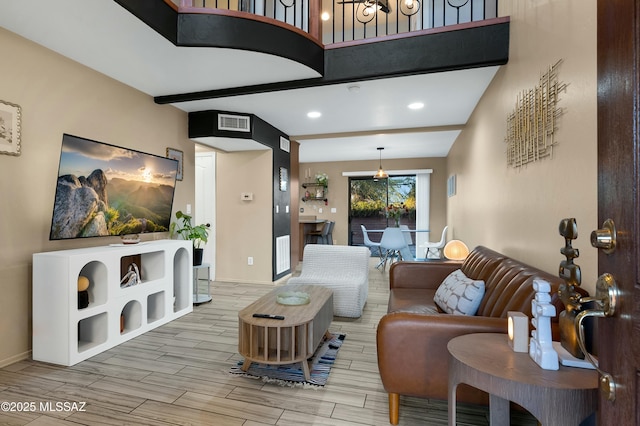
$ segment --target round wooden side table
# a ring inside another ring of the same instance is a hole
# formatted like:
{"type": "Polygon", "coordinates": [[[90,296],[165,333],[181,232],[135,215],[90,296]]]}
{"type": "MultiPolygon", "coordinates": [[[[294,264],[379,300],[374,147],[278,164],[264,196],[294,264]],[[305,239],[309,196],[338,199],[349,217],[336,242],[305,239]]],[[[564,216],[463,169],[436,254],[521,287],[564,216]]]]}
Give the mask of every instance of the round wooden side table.
{"type": "Polygon", "coordinates": [[[528,353],[516,353],[509,347],[506,334],[486,333],[463,335],[452,339],[448,342],[449,360],[449,425],[456,426],[456,389],[458,384],[464,383],[490,393],[490,425],[509,425],[509,401],[515,402],[530,412],[544,426],[560,426],[577,425],[596,410],[598,393],[598,377],[595,370],[567,367],[561,365],[559,370],[544,370],[531,359],[528,353]]]}

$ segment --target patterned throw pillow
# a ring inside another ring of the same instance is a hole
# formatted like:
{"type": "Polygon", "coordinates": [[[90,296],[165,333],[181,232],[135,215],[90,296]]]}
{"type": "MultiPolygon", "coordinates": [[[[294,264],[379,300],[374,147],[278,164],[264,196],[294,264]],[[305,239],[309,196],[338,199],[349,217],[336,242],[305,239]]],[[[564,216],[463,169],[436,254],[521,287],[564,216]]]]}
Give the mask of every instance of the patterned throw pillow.
{"type": "Polygon", "coordinates": [[[449,314],[464,315],[475,315],[478,309],[484,295],[485,289],[484,281],[480,280],[473,280],[467,277],[462,271],[458,269],[450,274],[441,284],[437,290],[434,299],[435,303],[442,309],[449,314]]]}

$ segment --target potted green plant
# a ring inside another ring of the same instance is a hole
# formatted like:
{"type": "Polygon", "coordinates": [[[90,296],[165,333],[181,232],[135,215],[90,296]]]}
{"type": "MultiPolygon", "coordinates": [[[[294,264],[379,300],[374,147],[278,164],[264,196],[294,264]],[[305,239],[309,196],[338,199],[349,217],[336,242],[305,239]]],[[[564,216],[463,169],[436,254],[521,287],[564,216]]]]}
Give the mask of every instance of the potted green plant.
{"type": "Polygon", "coordinates": [[[325,173],[319,173],[315,175],[316,181],[316,183],[319,185],[325,186],[325,188],[328,184],[328,175],[325,173]]]}
{"type": "Polygon", "coordinates": [[[193,264],[194,266],[202,264],[203,252],[204,248],[201,246],[207,243],[210,229],[210,225],[206,224],[192,225],[192,216],[185,214],[181,211],[176,211],[176,217],[179,222],[172,222],[170,226],[170,234],[173,235],[178,234],[185,240],[189,240],[193,241],[193,264]]]}

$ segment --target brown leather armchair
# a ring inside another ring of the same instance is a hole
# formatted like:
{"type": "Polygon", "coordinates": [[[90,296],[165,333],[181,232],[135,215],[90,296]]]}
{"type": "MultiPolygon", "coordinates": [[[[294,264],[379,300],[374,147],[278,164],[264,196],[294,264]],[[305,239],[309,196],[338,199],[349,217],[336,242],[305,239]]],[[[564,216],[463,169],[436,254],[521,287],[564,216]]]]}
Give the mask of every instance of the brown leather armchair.
{"type": "MultiPolygon", "coordinates": [[[[546,279],[552,286],[552,301],[558,313],[565,309],[556,293],[562,279],[481,246],[474,249],[463,263],[450,261],[406,262],[395,263],[390,270],[390,291],[388,313],[380,320],[377,330],[377,343],[378,365],[384,387],[389,395],[389,407],[390,423],[396,425],[399,417],[399,399],[401,395],[448,400],[448,358],[447,343],[455,336],[473,333],[507,333],[507,311],[520,311],[531,317],[531,302],[535,295],[533,288],[533,278],[546,279]],[[485,295],[475,316],[450,315],[445,313],[434,303],[433,298],[438,287],[447,276],[456,269],[461,269],[468,278],[485,281],[485,295]]],[[[488,394],[463,384],[457,387],[457,400],[477,404],[488,404],[488,394]]],[[[554,340],[559,340],[557,317],[553,326],[554,340]]]]}

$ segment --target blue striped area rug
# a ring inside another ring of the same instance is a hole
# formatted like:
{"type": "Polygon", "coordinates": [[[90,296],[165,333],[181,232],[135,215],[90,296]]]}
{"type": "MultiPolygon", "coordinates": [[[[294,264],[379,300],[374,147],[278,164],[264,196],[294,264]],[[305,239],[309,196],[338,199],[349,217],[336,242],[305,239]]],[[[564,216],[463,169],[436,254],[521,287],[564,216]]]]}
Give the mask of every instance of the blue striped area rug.
{"type": "Polygon", "coordinates": [[[253,362],[246,372],[242,370],[244,360],[238,361],[238,363],[230,369],[230,373],[261,380],[266,383],[274,383],[283,386],[324,386],[328,379],[331,368],[335,361],[339,350],[347,334],[339,333],[331,333],[332,339],[325,339],[320,343],[313,356],[310,365],[310,381],[305,380],[302,368],[301,363],[297,363],[280,365],[270,365],[253,362]]]}

